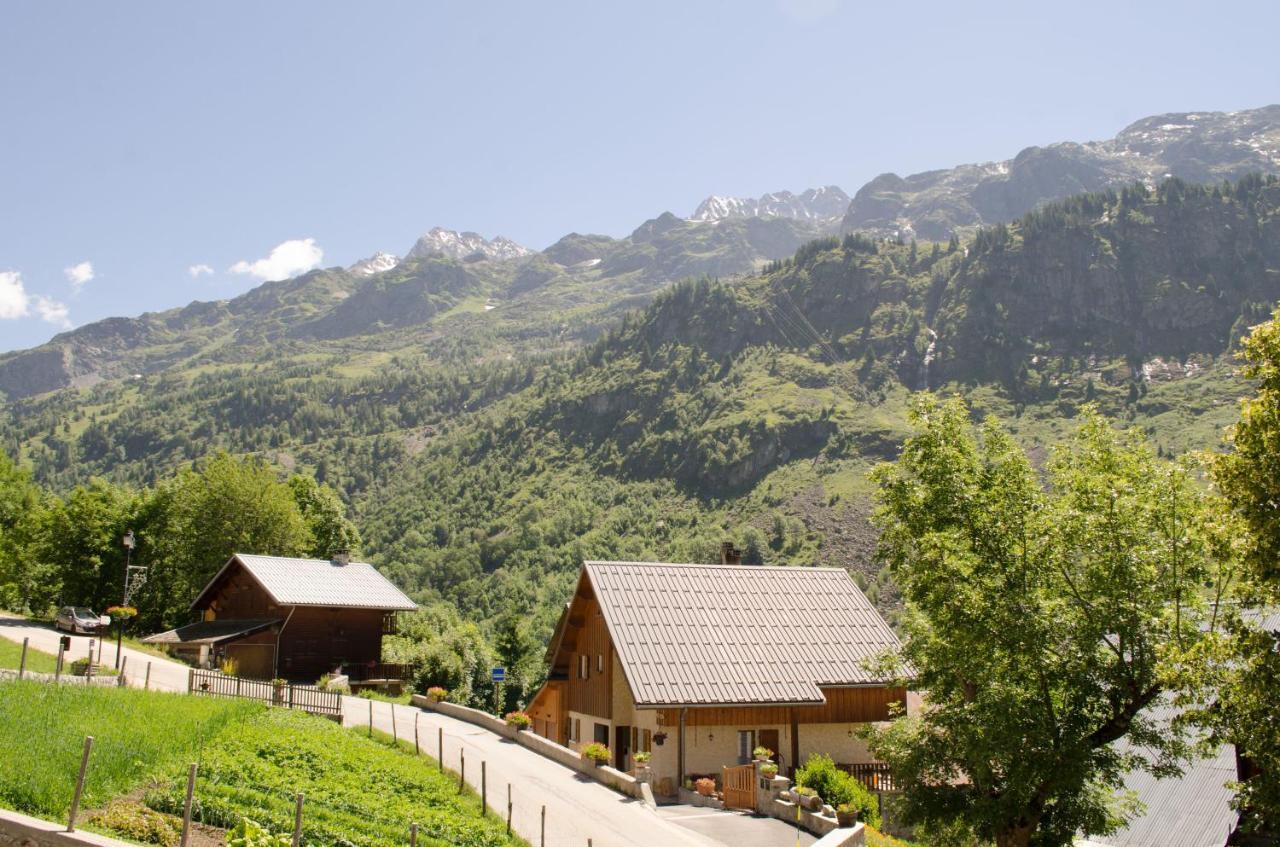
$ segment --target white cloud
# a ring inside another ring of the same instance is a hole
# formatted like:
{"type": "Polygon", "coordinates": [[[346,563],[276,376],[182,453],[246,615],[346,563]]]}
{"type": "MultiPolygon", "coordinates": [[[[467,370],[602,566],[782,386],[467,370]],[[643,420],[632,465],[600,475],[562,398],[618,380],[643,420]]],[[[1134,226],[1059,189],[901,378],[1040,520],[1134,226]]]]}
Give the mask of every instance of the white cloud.
{"type": "Polygon", "coordinates": [[[42,320],[55,325],[62,329],[71,329],[73,325],[69,318],[69,311],[67,305],[58,301],[38,295],[35,298],[35,309],[42,320]]]}
{"type": "Polygon", "coordinates": [[[39,295],[32,296],[26,291],[20,272],[12,271],[0,272],[0,319],[16,319],[29,316],[33,304],[38,315],[42,320],[67,330],[73,326],[70,320],[68,307],[64,303],[39,295]]]}
{"type": "Polygon", "coordinates": [[[268,256],[251,262],[242,260],[231,266],[230,271],[237,274],[246,274],[265,280],[274,280],[285,279],[319,266],[323,258],[323,251],[315,242],[314,238],[288,240],[273,248],[268,256]]]}
{"type": "Polygon", "coordinates": [[[201,263],[189,266],[188,271],[189,275],[194,279],[198,278],[203,275],[211,275],[214,273],[214,269],[208,264],[201,263]]]}
{"type": "Polygon", "coordinates": [[[64,272],[71,285],[74,292],[78,293],[82,287],[96,277],[91,261],[84,261],[75,265],[65,268],[64,272]]]}
{"type": "Polygon", "coordinates": [[[25,289],[19,272],[11,271],[0,272],[0,319],[17,319],[28,315],[30,298],[25,289]]]}

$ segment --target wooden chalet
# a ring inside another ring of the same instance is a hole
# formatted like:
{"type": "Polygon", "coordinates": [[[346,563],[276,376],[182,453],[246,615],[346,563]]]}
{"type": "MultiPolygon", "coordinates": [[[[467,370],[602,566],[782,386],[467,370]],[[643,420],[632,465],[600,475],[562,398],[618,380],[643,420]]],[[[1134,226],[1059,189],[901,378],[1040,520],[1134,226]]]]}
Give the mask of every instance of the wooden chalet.
{"type": "Polygon", "coordinates": [[[395,631],[397,613],[415,609],[416,605],[370,564],[350,561],[344,554],[329,560],[304,559],[235,553],[192,603],[191,610],[201,613],[201,621],[148,637],[143,641],[162,646],[202,667],[215,667],[224,659],[235,659],[239,676],[263,679],[280,678],[310,682],[339,668],[354,680],[399,676],[399,669],[382,664],[382,637],[395,631]]]}
{"type": "Polygon", "coordinates": [[[576,749],[592,741],[609,745],[615,768],[629,769],[636,751],[649,751],[654,791],[669,795],[688,777],[721,774],[721,768],[747,763],[758,744],[772,749],[784,774],[815,753],[825,753],[855,772],[862,767],[873,776],[881,771],[855,731],[860,725],[889,719],[891,704],[907,705],[907,691],[864,670],[864,660],[900,644],[894,633],[843,569],[591,561],[584,563],[575,592],[559,622],[548,649],[549,679],[528,707],[536,733],[576,749]]]}

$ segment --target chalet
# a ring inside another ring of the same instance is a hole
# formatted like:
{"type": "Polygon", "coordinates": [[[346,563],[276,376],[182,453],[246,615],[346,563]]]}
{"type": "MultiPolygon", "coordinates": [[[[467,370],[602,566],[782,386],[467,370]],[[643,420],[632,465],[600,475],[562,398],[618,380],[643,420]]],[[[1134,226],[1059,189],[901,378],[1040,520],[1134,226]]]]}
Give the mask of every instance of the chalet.
{"type": "Polygon", "coordinates": [[[877,767],[856,730],[865,723],[888,720],[891,704],[907,705],[907,691],[865,670],[863,661],[900,644],[894,633],[843,569],[589,561],[584,564],[574,593],[557,626],[548,649],[549,679],[528,707],[537,733],[575,749],[594,741],[610,746],[615,768],[630,769],[634,752],[649,751],[654,790],[669,795],[686,779],[749,761],[757,744],[772,749],[784,774],[818,751],[853,769],[877,767]]]}
{"type": "Polygon", "coordinates": [[[385,674],[381,659],[382,635],[394,632],[397,613],[417,608],[413,602],[369,564],[350,561],[347,555],[337,555],[331,560],[304,559],[235,553],[194,600],[190,608],[201,615],[200,621],[143,639],[209,668],[223,659],[235,659],[240,676],[265,679],[278,678],[310,682],[340,666],[355,679],[385,674]]]}

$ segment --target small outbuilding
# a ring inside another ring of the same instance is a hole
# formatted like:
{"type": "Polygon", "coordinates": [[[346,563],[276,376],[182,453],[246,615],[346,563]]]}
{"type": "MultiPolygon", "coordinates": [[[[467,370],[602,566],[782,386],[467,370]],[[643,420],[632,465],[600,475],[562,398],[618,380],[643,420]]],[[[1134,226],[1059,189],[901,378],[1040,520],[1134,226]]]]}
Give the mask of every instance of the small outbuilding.
{"type": "Polygon", "coordinates": [[[293,558],[235,553],[190,605],[202,620],[145,638],[143,642],[162,646],[202,667],[212,667],[227,659],[234,659],[238,676],[263,679],[279,678],[310,682],[340,667],[352,680],[398,678],[402,669],[382,663],[382,636],[395,633],[398,614],[418,607],[369,563],[351,561],[343,554],[327,560],[293,558]]]}
{"type": "Polygon", "coordinates": [[[871,785],[889,775],[874,759],[856,730],[867,723],[889,720],[891,705],[907,706],[907,690],[867,670],[865,660],[900,645],[896,635],[843,569],[591,561],[584,563],[575,592],[559,621],[548,650],[549,678],[528,707],[535,732],[574,749],[595,741],[609,746],[615,768],[630,769],[635,752],[648,751],[655,792],[669,795],[686,780],[750,762],[756,746],[770,747],[784,775],[815,753],[826,753],[871,785]]]}

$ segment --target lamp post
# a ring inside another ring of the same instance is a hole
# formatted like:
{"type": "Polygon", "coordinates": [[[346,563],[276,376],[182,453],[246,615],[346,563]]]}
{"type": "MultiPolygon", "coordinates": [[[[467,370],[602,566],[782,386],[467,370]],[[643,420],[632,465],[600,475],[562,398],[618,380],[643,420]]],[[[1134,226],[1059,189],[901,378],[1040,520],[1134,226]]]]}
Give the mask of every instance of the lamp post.
{"type": "MultiPolygon", "coordinates": [[[[126,561],[125,566],[122,599],[122,607],[128,606],[129,600],[129,581],[131,558],[131,553],[136,543],[133,531],[129,528],[121,541],[126,550],[126,561]]],[[[124,617],[123,611],[121,611],[117,625],[117,648],[115,660],[115,670],[119,670],[120,666],[124,617]]]]}

